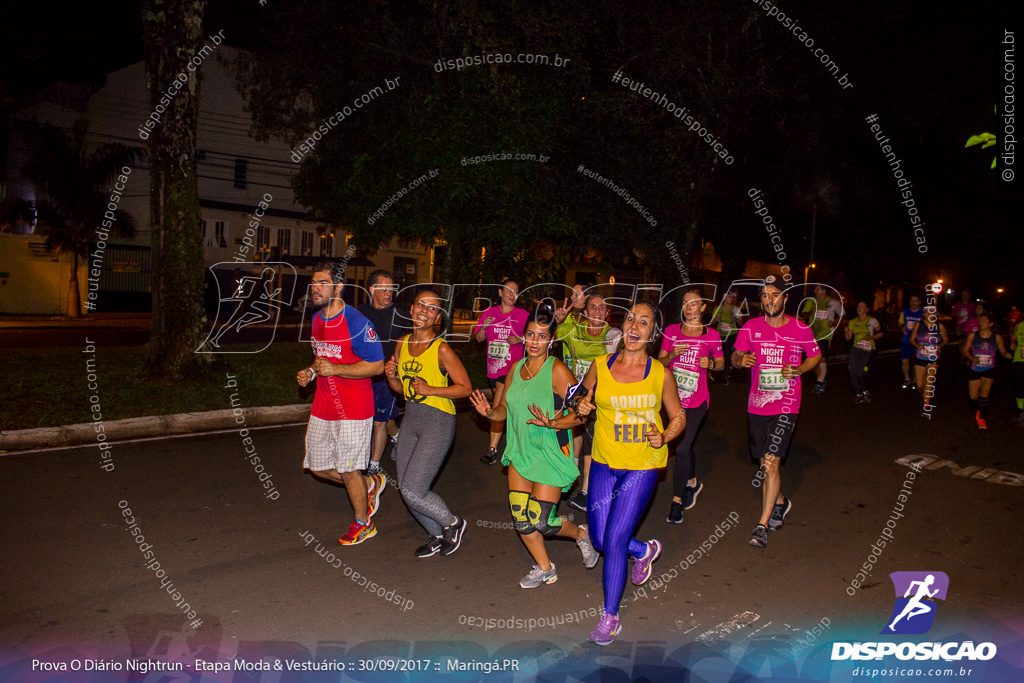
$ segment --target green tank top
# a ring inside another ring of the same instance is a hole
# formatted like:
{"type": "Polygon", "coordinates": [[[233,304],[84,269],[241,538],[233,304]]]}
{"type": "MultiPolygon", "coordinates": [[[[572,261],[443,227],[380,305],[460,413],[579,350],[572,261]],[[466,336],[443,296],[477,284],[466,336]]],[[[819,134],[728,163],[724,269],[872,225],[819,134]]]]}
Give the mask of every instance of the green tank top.
{"type": "Polygon", "coordinates": [[[1013,362],[1024,362],[1024,321],[1022,321],[1017,324],[1015,332],[1016,343],[1016,347],[1013,358],[1013,362]]]}
{"type": "MultiPolygon", "coordinates": [[[[508,415],[506,422],[507,444],[502,461],[504,465],[511,464],[526,479],[533,482],[559,487],[566,490],[579,475],[579,470],[573,459],[572,439],[563,447],[559,445],[557,431],[537,425],[526,423],[533,418],[527,407],[536,404],[550,416],[554,417],[561,406],[555,406],[552,382],[554,358],[550,356],[535,376],[524,380],[520,372],[525,359],[517,362],[507,377],[505,399],[508,415]]],[[[568,387],[561,389],[563,396],[568,387]]]]}

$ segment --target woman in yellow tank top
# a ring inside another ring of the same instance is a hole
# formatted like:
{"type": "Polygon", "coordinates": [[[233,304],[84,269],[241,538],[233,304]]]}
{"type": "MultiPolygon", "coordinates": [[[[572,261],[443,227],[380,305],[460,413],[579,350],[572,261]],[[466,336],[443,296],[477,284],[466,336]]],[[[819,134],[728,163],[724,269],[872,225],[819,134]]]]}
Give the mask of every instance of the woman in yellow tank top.
{"type": "MultiPolygon", "coordinates": [[[[632,537],[653,492],[659,471],[667,462],[667,443],[683,432],[686,419],[671,370],[653,359],[661,329],[661,314],[653,304],[639,303],[633,306],[623,324],[622,348],[617,353],[596,358],[585,377],[586,398],[578,404],[578,413],[583,418],[596,411],[596,418],[587,517],[592,544],[606,556],[603,568],[604,613],[589,639],[600,645],[609,645],[621,630],[618,614],[629,558],[633,559],[632,582],[640,586],[650,578],[652,564],[660,554],[662,545],[657,539],[643,543],[632,537]],[[664,406],[671,421],[663,431],[660,413],[664,406]]],[[[535,412],[538,422],[554,428],[564,428],[579,419],[574,415],[551,420],[535,412]]]]}
{"type": "Polygon", "coordinates": [[[414,552],[419,557],[428,557],[440,553],[446,556],[458,551],[467,522],[453,514],[438,494],[429,489],[442,464],[454,438],[455,424],[455,411],[452,399],[467,397],[472,390],[468,374],[452,349],[432,331],[441,314],[442,298],[435,292],[427,290],[418,293],[410,311],[414,331],[397,342],[394,356],[385,364],[385,371],[391,391],[405,394],[406,409],[396,449],[398,487],[412,514],[430,535],[429,541],[414,552]]]}

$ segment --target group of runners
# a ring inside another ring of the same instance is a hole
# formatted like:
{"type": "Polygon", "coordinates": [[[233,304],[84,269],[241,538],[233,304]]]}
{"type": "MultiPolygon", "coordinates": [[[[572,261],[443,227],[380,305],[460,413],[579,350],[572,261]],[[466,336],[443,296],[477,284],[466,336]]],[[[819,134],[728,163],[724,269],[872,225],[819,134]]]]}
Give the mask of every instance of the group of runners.
{"type": "Polygon", "coordinates": [[[459,550],[467,524],[431,487],[453,442],[455,427],[454,400],[468,397],[476,411],[493,425],[485,463],[500,461],[508,468],[508,503],[516,531],[535,562],[519,586],[534,588],[557,581],[557,571],[545,548],[545,538],[574,539],[587,569],[595,567],[603,554],[604,611],[589,639],[607,646],[621,630],[618,614],[627,574],[637,586],[647,581],[663,547],[659,540],[639,541],[634,535],[668,458],[668,443],[675,441],[674,493],[666,521],[678,524],[704,488],[696,476],[693,445],[709,408],[708,370],[749,369],[748,423],[750,456],[760,463],[761,515],[748,543],[764,549],[770,531],[781,529],[793,503],[782,493],[780,465],[787,454],[800,407],[801,376],[819,366],[822,355],[811,328],[785,313],[788,296],[774,276],[768,276],[758,290],[762,315],[744,322],[731,296],[715,315],[717,328],[702,323],[707,303],[699,286],[684,291],[680,322],[668,327],[656,303],[634,302],[619,329],[608,324],[608,304],[600,294],[585,295],[581,286],[560,306],[538,305],[532,315],[517,306],[518,284],[510,279],[501,284],[501,303],[484,311],[472,334],[486,345],[490,397],[472,386],[459,357],[434,329],[444,313],[444,298],[427,287],[418,292],[409,310],[396,317],[392,274],[378,270],[368,277],[370,301],[356,309],[343,302],[344,265],[327,262],[314,269],[310,296],[319,309],[312,321],[313,364],[297,373],[298,384],[317,383],[306,439],[305,466],[316,478],[344,486],[356,517],[339,543],[354,546],[376,535],[373,520],[388,482],[379,465],[395,413],[397,395],[404,397],[405,413],[396,438],[396,486],[413,516],[427,533],[426,543],[414,550],[417,557],[448,556],[459,550]],[[586,512],[586,524],[577,525],[558,514],[558,502],[578,478],[581,486],[568,504],[586,512]],[[397,318],[407,333],[391,343],[397,318]],[[506,448],[498,455],[502,428],[506,433],[506,448]],[[553,356],[558,340],[562,345],[562,358],[553,356]]]}
{"type": "Polygon", "coordinates": [[[924,417],[930,414],[938,363],[945,346],[955,346],[967,369],[967,392],[971,414],[980,430],[986,430],[991,403],[990,397],[996,373],[997,356],[1011,360],[1015,376],[1015,402],[1013,421],[1024,420],[1024,328],[1014,307],[1008,320],[1010,345],[996,329],[996,318],[981,301],[972,301],[971,291],[966,289],[961,292],[961,301],[952,306],[953,339],[940,321],[934,306],[922,307],[920,295],[911,295],[909,307],[901,312],[899,322],[903,335],[901,343],[901,355],[904,380],[903,387],[916,389],[921,394],[924,417]],[[910,376],[911,366],[915,376],[910,376]]]}

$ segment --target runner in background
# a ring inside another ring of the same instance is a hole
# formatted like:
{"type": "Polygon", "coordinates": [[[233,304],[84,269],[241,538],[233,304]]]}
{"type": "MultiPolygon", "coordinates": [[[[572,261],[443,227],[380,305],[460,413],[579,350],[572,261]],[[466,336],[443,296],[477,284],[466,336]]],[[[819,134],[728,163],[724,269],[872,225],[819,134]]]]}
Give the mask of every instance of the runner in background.
{"type": "Polygon", "coordinates": [[[501,463],[508,466],[509,503],[516,531],[536,563],[519,583],[524,590],[557,582],[556,567],[547,554],[545,538],[561,537],[574,539],[582,554],[585,568],[595,567],[600,557],[588,538],[586,525],[577,525],[557,514],[559,499],[580,474],[573,458],[571,428],[551,429],[552,421],[564,416],[568,391],[577,380],[563,363],[550,355],[550,348],[556,339],[554,311],[543,307],[531,317],[525,329],[525,358],[515,365],[507,377],[505,394],[497,406],[492,407],[479,389],[471,395],[471,400],[478,413],[493,421],[506,421],[507,446],[501,463]]]}
{"type": "Polygon", "coordinates": [[[666,522],[678,524],[683,522],[683,511],[693,508],[704,484],[696,478],[693,445],[709,408],[708,370],[721,371],[725,365],[720,332],[702,325],[701,316],[706,307],[702,289],[692,286],[683,295],[682,322],[668,327],[664,332],[658,359],[671,370],[676,381],[680,402],[686,416],[686,428],[675,449],[675,462],[673,474],[673,497],[666,522]]]}
{"type": "Polygon", "coordinates": [[[903,336],[901,340],[901,364],[904,377],[902,388],[906,389],[915,387],[915,381],[911,376],[911,363],[915,361],[916,356],[915,349],[911,342],[912,332],[925,313],[921,306],[921,300],[919,294],[911,294],[909,301],[909,308],[902,311],[899,318],[899,325],[903,332],[903,336]]]}
{"type": "Polygon", "coordinates": [[[810,326],[811,330],[821,352],[822,360],[815,368],[816,378],[814,389],[816,394],[822,394],[825,390],[827,383],[827,364],[833,330],[842,316],[842,306],[839,301],[828,296],[826,289],[823,285],[817,284],[814,289],[814,300],[805,303],[801,313],[804,322],[810,326]]]}
{"type": "Polygon", "coordinates": [[[987,430],[987,419],[991,403],[989,398],[994,379],[997,353],[1008,359],[1012,356],[1007,352],[1002,336],[994,332],[990,313],[983,311],[974,318],[978,324],[978,331],[968,333],[963,346],[962,354],[970,363],[968,387],[970,404],[979,429],[987,430]]]}
{"type": "Polygon", "coordinates": [[[928,387],[927,379],[930,374],[933,378],[937,370],[937,364],[940,357],[942,347],[949,343],[947,333],[944,326],[938,322],[938,317],[934,306],[929,306],[920,319],[913,327],[910,334],[910,342],[915,351],[915,379],[916,387],[921,395],[923,403],[923,410],[922,415],[930,414],[931,399],[934,389],[928,387]]]}
{"type": "MultiPolygon", "coordinates": [[[[708,326],[717,331],[720,335],[724,358],[730,358],[739,328],[743,325],[743,315],[740,307],[736,304],[737,296],[735,290],[730,290],[726,294],[722,303],[717,308],[708,326]]],[[[728,385],[732,372],[731,363],[726,363],[721,375],[722,382],[728,385]]]]}
{"type": "Polygon", "coordinates": [[[852,385],[855,395],[855,404],[871,403],[871,397],[866,385],[866,378],[872,357],[876,348],[875,342],[884,336],[877,318],[868,316],[869,309],[866,301],[862,301],[857,304],[857,316],[849,321],[845,330],[845,340],[852,342],[849,354],[849,369],[852,385]]]}
{"type": "Polygon", "coordinates": [[[954,304],[952,308],[952,316],[955,327],[954,332],[955,339],[959,342],[967,333],[965,329],[969,320],[975,317],[975,305],[970,301],[971,297],[971,290],[965,288],[961,293],[961,301],[954,304]]]}
{"type": "Polygon", "coordinates": [[[760,293],[763,316],[749,320],[740,331],[731,360],[734,367],[751,369],[751,382],[748,400],[749,445],[751,457],[759,461],[761,466],[762,510],[759,520],[748,543],[757,548],[766,548],[768,531],[781,529],[792,506],[791,499],[782,495],[780,464],[787,456],[801,402],[801,375],[815,368],[824,358],[809,328],[785,313],[787,297],[778,286],[775,275],[769,275],[765,280],[760,293]]]}
{"type": "MultiPolygon", "coordinates": [[[[407,307],[394,305],[393,300],[397,288],[390,271],[377,270],[370,273],[366,280],[371,300],[356,307],[372,324],[380,341],[385,359],[390,359],[394,353],[396,340],[402,327],[408,325],[409,311],[407,307]]],[[[380,462],[388,440],[389,426],[395,435],[392,440],[397,443],[397,432],[394,428],[394,422],[399,416],[397,397],[390,389],[386,376],[382,373],[372,378],[375,412],[372,436],[371,457],[367,469],[368,475],[377,475],[381,473],[380,462]]]]}
{"type": "MultiPolygon", "coordinates": [[[[623,334],[620,330],[610,327],[606,321],[610,309],[600,294],[590,294],[583,299],[582,315],[568,308],[568,301],[556,311],[556,319],[559,323],[555,336],[562,342],[564,361],[579,382],[583,380],[596,357],[615,351],[623,334]]],[[[593,417],[574,432],[574,452],[582,456],[582,477],[580,487],[567,503],[579,511],[586,511],[593,438],[593,417]]]]}
{"type": "MultiPolygon", "coordinates": [[[[526,310],[515,306],[519,291],[518,285],[514,280],[507,278],[501,282],[500,292],[501,304],[485,309],[473,331],[476,341],[487,343],[487,375],[489,385],[493,392],[492,407],[498,405],[504,392],[505,378],[512,365],[523,357],[523,336],[528,314],[526,310]]],[[[491,422],[489,451],[479,459],[485,464],[492,465],[500,459],[497,448],[501,438],[504,422],[491,422]]]]}
{"type": "Polygon", "coordinates": [[[1011,334],[1011,348],[1014,352],[1012,365],[1015,376],[1015,404],[1014,421],[1021,421],[1024,417],[1024,321],[1018,321],[1011,334]]]}

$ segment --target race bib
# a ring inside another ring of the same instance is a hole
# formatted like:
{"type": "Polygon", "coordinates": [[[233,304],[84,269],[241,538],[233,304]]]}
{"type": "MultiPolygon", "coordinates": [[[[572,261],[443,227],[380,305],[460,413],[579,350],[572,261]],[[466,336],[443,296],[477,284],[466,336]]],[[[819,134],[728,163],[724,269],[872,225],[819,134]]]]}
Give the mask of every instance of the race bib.
{"type": "Polygon", "coordinates": [[[718,330],[721,335],[727,335],[731,332],[732,328],[730,324],[724,322],[719,324],[718,330]]]}
{"type": "Polygon", "coordinates": [[[758,377],[758,389],[762,391],[784,391],[788,389],[788,380],[783,377],[781,368],[772,368],[764,367],[760,369],[758,377]]]}
{"type": "Polygon", "coordinates": [[[933,345],[927,345],[923,347],[923,356],[926,358],[935,358],[937,355],[937,346],[933,345]]]}
{"type": "Polygon", "coordinates": [[[505,360],[510,357],[509,344],[506,342],[497,340],[489,342],[487,355],[489,359],[496,360],[505,360]]]}
{"type": "Polygon", "coordinates": [[[870,340],[862,339],[856,343],[857,348],[868,351],[872,350],[872,346],[870,340]]]}
{"type": "Polygon", "coordinates": [[[821,321],[827,320],[828,316],[828,310],[818,310],[815,314],[815,319],[821,321]]]}
{"type": "Polygon", "coordinates": [[[975,364],[979,367],[993,367],[994,355],[976,355],[974,361],[975,359],[975,364]]]}
{"type": "Polygon", "coordinates": [[[699,377],[699,373],[685,368],[673,368],[672,370],[678,389],[681,394],[689,395],[693,393],[697,390],[699,377]]]}
{"type": "Polygon", "coordinates": [[[966,309],[962,310],[958,313],[958,317],[961,322],[966,322],[968,318],[968,312],[966,309]]]}
{"type": "Polygon", "coordinates": [[[578,360],[576,362],[576,370],[575,374],[578,381],[582,381],[586,375],[593,362],[592,360],[578,360]]]}

